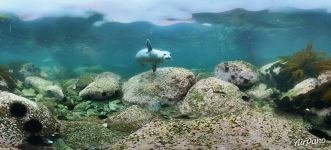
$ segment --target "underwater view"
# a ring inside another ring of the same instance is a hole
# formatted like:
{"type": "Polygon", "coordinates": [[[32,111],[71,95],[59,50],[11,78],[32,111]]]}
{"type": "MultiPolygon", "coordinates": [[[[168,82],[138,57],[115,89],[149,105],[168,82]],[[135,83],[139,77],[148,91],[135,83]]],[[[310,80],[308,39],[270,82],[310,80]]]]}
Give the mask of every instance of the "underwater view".
{"type": "Polygon", "coordinates": [[[213,149],[217,150],[230,149],[331,149],[331,1],[277,0],[239,0],[235,1],[227,0],[218,1],[214,0],[128,0],[124,1],[108,0],[24,0],[18,1],[0,0],[0,149],[55,150],[75,150],[178,149],[213,149]]]}

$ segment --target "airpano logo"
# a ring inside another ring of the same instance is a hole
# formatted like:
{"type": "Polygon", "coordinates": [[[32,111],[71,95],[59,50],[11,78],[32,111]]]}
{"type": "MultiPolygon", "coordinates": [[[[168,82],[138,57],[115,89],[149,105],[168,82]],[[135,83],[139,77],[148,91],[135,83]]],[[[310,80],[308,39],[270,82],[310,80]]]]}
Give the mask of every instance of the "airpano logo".
{"type": "Polygon", "coordinates": [[[308,138],[310,139],[299,139],[294,142],[294,145],[297,146],[306,146],[312,144],[312,145],[317,144],[321,144],[326,142],[326,139],[324,138],[318,138],[314,139],[308,138]]]}

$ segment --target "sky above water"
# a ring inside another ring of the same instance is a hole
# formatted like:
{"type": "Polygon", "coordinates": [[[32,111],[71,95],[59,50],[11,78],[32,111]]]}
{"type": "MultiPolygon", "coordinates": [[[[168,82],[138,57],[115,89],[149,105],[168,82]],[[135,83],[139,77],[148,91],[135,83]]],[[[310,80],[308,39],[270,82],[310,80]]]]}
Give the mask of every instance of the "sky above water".
{"type": "Polygon", "coordinates": [[[275,11],[284,11],[284,8],[293,7],[301,9],[324,9],[331,13],[331,0],[16,0],[18,1],[10,0],[0,0],[0,12],[5,13],[12,13],[17,15],[21,20],[32,20],[44,17],[60,17],[65,16],[84,17],[88,17],[94,12],[100,13],[104,15],[104,22],[111,21],[126,23],[138,21],[147,21],[159,25],[167,25],[179,22],[193,22],[195,21],[190,19],[193,13],[206,12],[211,12],[213,13],[227,11],[236,8],[242,8],[253,11],[267,9],[275,11]]]}

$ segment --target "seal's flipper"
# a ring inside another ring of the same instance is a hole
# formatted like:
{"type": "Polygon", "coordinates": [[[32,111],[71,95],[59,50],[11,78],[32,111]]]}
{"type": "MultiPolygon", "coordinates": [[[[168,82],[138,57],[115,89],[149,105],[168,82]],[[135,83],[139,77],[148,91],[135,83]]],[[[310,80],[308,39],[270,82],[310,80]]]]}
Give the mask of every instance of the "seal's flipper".
{"type": "Polygon", "coordinates": [[[152,47],[149,39],[147,39],[146,44],[146,46],[148,50],[148,52],[152,51],[152,47]]]}
{"type": "Polygon", "coordinates": [[[155,72],[157,68],[157,65],[156,64],[152,64],[152,68],[153,72],[155,72]]]}

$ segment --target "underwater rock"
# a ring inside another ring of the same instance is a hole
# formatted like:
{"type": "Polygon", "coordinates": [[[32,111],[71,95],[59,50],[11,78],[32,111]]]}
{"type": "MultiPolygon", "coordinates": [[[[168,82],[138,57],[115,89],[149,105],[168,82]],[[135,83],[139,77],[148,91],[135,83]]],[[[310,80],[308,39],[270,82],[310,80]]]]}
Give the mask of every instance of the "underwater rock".
{"type": "Polygon", "coordinates": [[[63,125],[64,126],[60,133],[63,133],[63,138],[66,144],[73,149],[82,149],[80,150],[87,149],[93,147],[96,149],[109,149],[110,144],[111,144],[118,140],[122,138],[123,134],[120,132],[111,130],[103,126],[102,125],[102,124],[91,121],[65,121],[64,120],[63,125]]]}
{"type": "Polygon", "coordinates": [[[46,93],[45,95],[49,97],[53,97],[57,99],[57,100],[61,100],[65,97],[61,88],[62,87],[60,87],[57,85],[50,85],[52,86],[48,86],[46,89],[46,93]]]}
{"type": "Polygon", "coordinates": [[[35,97],[36,95],[35,90],[31,88],[27,89],[23,89],[22,91],[22,95],[25,97],[35,97]]]}
{"type": "Polygon", "coordinates": [[[266,84],[262,83],[259,84],[254,86],[246,91],[245,91],[249,96],[249,97],[253,99],[258,100],[268,99],[274,92],[274,90],[270,88],[268,88],[266,84]]]}
{"type": "Polygon", "coordinates": [[[306,109],[304,112],[303,118],[307,121],[313,126],[319,128],[329,128],[331,127],[330,120],[331,111],[331,107],[327,108],[319,109],[314,108],[306,109]]]}
{"type": "Polygon", "coordinates": [[[180,108],[180,112],[185,115],[202,116],[213,116],[225,113],[232,113],[242,109],[247,106],[247,102],[243,101],[249,99],[248,96],[240,91],[239,88],[231,83],[218,79],[214,77],[209,78],[200,80],[194,85],[191,88],[188,92],[180,108]]]}
{"type": "Polygon", "coordinates": [[[18,77],[25,78],[29,76],[39,76],[41,72],[41,69],[32,63],[25,63],[21,65],[17,73],[18,73],[18,77]]]}
{"type": "Polygon", "coordinates": [[[185,95],[189,89],[196,81],[194,74],[190,71],[183,68],[167,67],[163,67],[165,68],[160,68],[155,71],[157,72],[148,71],[135,76],[131,78],[126,82],[124,84],[122,88],[123,96],[123,102],[128,103],[137,104],[141,106],[145,106],[149,107],[153,106],[159,106],[165,104],[171,104],[182,99],[185,95]]]}
{"type": "Polygon", "coordinates": [[[318,79],[318,84],[319,86],[325,83],[327,83],[331,81],[331,71],[327,71],[322,73],[318,76],[317,81],[318,79]]]}
{"type": "Polygon", "coordinates": [[[0,91],[7,91],[8,90],[8,86],[5,80],[3,80],[5,79],[0,76],[0,91]]]}
{"type": "Polygon", "coordinates": [[[291,89],[283,95],[281,99],[284,100],[290,100],[290,101],[294,100],[299,96],[300,101],[303,98],[300,96],[307,94],[311,91],[315,89],[317,87],[318,83],[317,79],[315,78],[309,78],[301,82],[296,85],[295,86],[295,87],[291,89]]]}
{"type": "Polygon", "coordinates": [[[106,122],[109,128],[121,131],[130,133],[135,131],[151,121],[154,117],[154,116],[151,112],[136,105],[132,105],[134,106],[131,106],[125,110],[124,110],[118,114],[109,118],[107,118],[106,122]]]}
{"type": "Polygon", "coordinates": [[[122,109],[123,107],[122,101],[120,100],[114,100],[110,102],[109,103],[107,108],[106,106],[107,110],[105,111],[111,112],[118,111],[122,109]]]}
{"type": "Polygon", "coordinates": [[[23,97],[18,96],[8,92],[0,92],[0,147],[15,147],[25,145],[36,145],[43,144],[39,139],[49,137],[53,134],[59,129],[60,125],[54,117],[50,113],[46,107],[42,105],[36,103],[23,97]]]}
{"type": "Polygon", "coordinates": [[[67,68],[63,66],[61,66],[57,64],[52,64],[45,66],[41,67],[41,70],[40,75],[42,78],[49,79],[53,80],[60,79],[64,78],[67,74],[68,72],[68,68],[67,68]]]}
{"type": "Polygon", "coordinates": [[[216,78],[232,83],[236,85],[240,88],[248,88],[254,85],[259,82],[260,78],[260,74],[257,68],[253,65],[247,62],[241,61],[229,61],[222,63],[218,64],[215,68],[215,74],[216,78]]]}
{"type": "Polygon", "coordinates": [[[293,143],[299,139],[317,139],[305,129],[301,118],[297,117],[280,116],[271,112],[262,112],[255,109],[244,109],[233,113],[229,113],[213,117],[208,117],[191,120],[180,120],[178,119],[169,121],[155,120],[146,125],[126,138],[112,145],[110,149],[243,149],[241,148],[250,149],[306,149],[323,148],[327,149],[331,147],[328,142],[324,143],[297,146],[293,143]]]}
{"type": "Polygon", "coordinates": [[[264,81],[265,82],[271,85],[272,85],[276,84],[274,83],[275,81],[274,76],[279,75],[282,67],[279,65],[281,61],[279,60],[276,61],[268,64],[267,64],[261,67],[259,70],[261,74],[262,78],[264,81]]]}
{"type": "Polygon", "coordinates": [[[0,65],[0,90],[11,91],[9,92],[14,92],[15,90],[18,86],[18,80],[14,77],[12,71],[7,68],[0,65]]]}
{"type": "Polygon", "coordinates": [[[91,99],[96,100],[105,99],[110,97],[120,90],[120,86],[119,79],[120,81],[120,76],[110,72],[105,72],[96,76],[96,77],[92,83],[91,83],[81,91],[79,92],[79,96],[83,98],[84,99],[91,99]]]}
{"type": "Polygon", "coordinates": [[[77,81],[76,85],[76,89],[78,90],[82,90],[86,87],[91,83],[92,83],[95,77],[95,75],[93,74],[85,74],[87,73],[80,75],[77,81]]]}
{"type": "Polygon", "coordinates": [[[44,93],[46,91],[47,87],[52,85],[53,83],[50,81],[44,79],[40,77],[34,76],[30,76],[25,79],[25,85],[29,86],[27,87],[31,87],[33,88],[37,91],[41,93],[44,93]]]}

